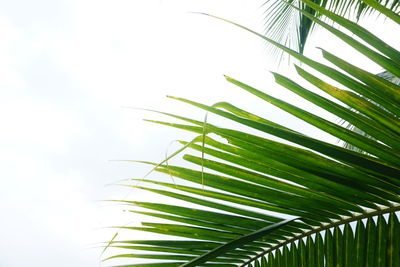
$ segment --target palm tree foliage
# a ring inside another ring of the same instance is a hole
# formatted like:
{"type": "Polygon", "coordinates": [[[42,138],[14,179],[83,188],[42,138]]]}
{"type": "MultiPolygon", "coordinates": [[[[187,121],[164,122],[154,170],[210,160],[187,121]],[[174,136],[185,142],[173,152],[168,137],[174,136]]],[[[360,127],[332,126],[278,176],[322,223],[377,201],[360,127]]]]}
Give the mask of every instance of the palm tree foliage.
{"type": "MultiPolygon", "coordinates": [[[[400,86],[360,68],[322,49],[323,56],[334,68],[315,61],[262,35],[238,25],[262,38],[340,85],[335,87],[300,66],[295,66],[299,76],[335,99],[324,97],[309,90],[283,75],[274,73],[277,84],[359,128],[370,137],[352,131],[284,101],[231,77],[226,77],[227,81],[367,153],[361,153],[319,140],[275,123],[225,102],[221,102],[211,106],[176,97],[171,98],[284,140],[278,141],[248,132],[228,128],[174,114],[161,113],[183,123],[156,121],[152,122],[195,133],[196,137],[190,141],[181,141],[184,160],[197,166],[192,168],[170,164],[166,161],[158,164],[152,163],[154,171],[175,177],[177,183],[146,179],[139,184],[130,186],[162,195],[187,203],[183,205],[127,200],[120,201],[133,212],[170,221],[168,223],[144,222],[138,227],[123,226],[122,229],[169,235],[169,239],[110,241],[109,246],[126,249],[127,253],[115,255],[109,258],[134,258],[155,259],[153,264],[132,264],[130,266],[400,266],[400,225],[396,212],[400,210],[400,86]],[[203,156],[196,156],[192,150],[201,152],[203,156]]],[[[356,39],[300,9],[303,15],[335,35],[395,76],[400,77],[400,52],[384,42],[357,24],[308,0],[302,0],[303,4],[330,19],[355,35],[356,39]]],[[[367,6],[400,24],[400,16],[372,0],[365,0],[367,6]]]]}
{"type": "MultiPolygon", "coordinates": [[[[400,78],[394,76],[394,75],[387,71],[384,71],[377,74],[376,75],[388,81],[395,83],[396,85],[400,85],[400,78]]],[[[343,120],[341,120],[341,122],[346,128],[363,135],[371,138],[372,137],[368,135],[358,128],[351,124],[343,120]]],[[[344,142],[343,141],[343,146],[349,149],[360,152],[365,152],[348,143],[344,142]]]]}
{"type": "MultiPolygon", "coordinates": [[[[310,7],[300,0],[287,0],[293,6],[287,5],[286,1],[273,1],[269,0],[264,2],[265,12],[265,21],[264,23],[266,36],[276,41],[301,53],[303,53],[306,42],[316,23],[307,16],[308,13],[322,19],[325,18],[324,14],[310,7]]],[[[313,3],[342,16],[351,17],[358,19],[364,15],[373,13],[380,14],[375,8],[365,1],[359,0],[312,0],[313,3]]],[[[395,12],[399,12],[400,4],[399,0],[374,0],[374,2],[395,12]]],[[[273,54],[280,54],[282,57],[282,50],[272,46],[272,50],[273,54]]]]}

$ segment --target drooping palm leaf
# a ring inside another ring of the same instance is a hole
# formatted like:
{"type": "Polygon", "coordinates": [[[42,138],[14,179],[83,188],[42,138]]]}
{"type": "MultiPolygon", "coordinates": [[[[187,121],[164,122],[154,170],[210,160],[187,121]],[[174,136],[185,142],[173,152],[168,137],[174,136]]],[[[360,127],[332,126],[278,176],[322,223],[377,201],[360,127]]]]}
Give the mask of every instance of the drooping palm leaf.
{"type": "MultiPolygon", "coordinates": [[[[127,205],[132,212],[168,221],[169,223],[143,222],[141,226],[126,226],[121,229],[167,235],[176,240],[126,240],[110,242],[110,246],[130,251],[109,258],[138,258],[159,260],[152,264],[132,264],[130,266],[400,266],[400,224],[396,214],[400,209],[400,87],[359,68],[327,51],[322,51],[325,58],[339,68],[334,69],[311,59],[260,34],[255,34],[298,59],[310,67],[341,84],[341,88],[333,86],[300,67],[296,68],[300,76],[338,101],[333,101],[310,91],[285,76],[275,73],[276,82],[310,102],[354,125],[368,136],[350,130],[272,96],[234,78],[226,77],[227,81],[306,122],[368,153],[354,151],[316,139],[270,121],[231,104],[222,102],[211,106],[176,97],[171,98],[225,118],[258,131],[261,135],[223,127],[173,114],[161,113],[182,123],[156,121],[152,122],[196,133],[196,137],[191,142],[181,141],[183,147],[191,149],[182,158],[195,166],[191,168],[167,163],[149,163],[156,172],[173,176],[179,183],[156,180],[141,180],[141,184],[127,185],[187,203],[186,205],[125,200],[120,202],[127,205]],[[280,141],[267,139],[268,134],[278,137],[280,141]],[[193,154],[193,150],[200,151],[204,157],[193,154]]],[[[400,53],[360,26],[307,0],[302,0],[305,4],[351,31],[370,46],[336,29],[307,13],[302,13],[312,21],[319,24],[392,73],[400,73],[400,53]]],[[[373,6],[389,18],[394,15],[386,10],[373,6]]]]}

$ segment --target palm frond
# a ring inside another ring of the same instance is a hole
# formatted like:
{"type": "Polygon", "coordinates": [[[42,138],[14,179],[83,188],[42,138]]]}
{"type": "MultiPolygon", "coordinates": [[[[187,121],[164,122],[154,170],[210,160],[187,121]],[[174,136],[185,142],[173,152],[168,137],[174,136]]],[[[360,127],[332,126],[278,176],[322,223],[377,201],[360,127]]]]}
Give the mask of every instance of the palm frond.
{"type": "MultiPolygon", "coordinates": [[[[296,67],[298,74],[308,82],[337,100],[333,101],[309,90],[283,75],[274,73],[277,84],[357,127],[360,132],[350,130],[268,94],[234,78],[226,76],[227,81],[255,96],[265,103],[271,104],[359,149],[355,151],[308,136],[299,131],[285,127],[229,103],[221,102],[214,105],[207,105],[191,100],[175,97],[170,98],[247,127],[249,131],[226,128],[206,122],[168,113],[161,113],[177,122],[150,121],[157,124],[195,133],[196,137],[188,141],[180,141],[184,148],[182,158],[191,166],[147,162],[156,173],[171,175],[176,179],[176,183],[159,179],[141,180],[141,184],[127,186],[169,197],[175,203],[162,203],[133,200],[121,201],[131,212],[156,218],[139,226],[124,226],[119,229],[169,236],[167,239],[145,240],[113,240],[108,246],[129,251],[108,258],[154,259],[156,263],[146,264],[134,263],[126,266],[389,266],[400,266],[399,221],[397,215],[400,210],[400,86],[386,79],[392,72],[397,78],[400,71],[400,52],[386,44],[367,30],[345,18],[307,0],[303,0],[304,4],[354,33],[362,42],[340,31],[300,8],[296,9],[313,22],[328,30],[386,70],[378,76],[359,68],[327,51],[321,50],[325,59],[337,67],[333,68],[315,61],[271,39],[235,23],[229,22],[257,35],[320,73],[336,81],[340,86],[333,86],[302,68],[296,67]],[[203,156],[197,156],[193,151],[200,151],[203,156]]],[[[374,5],[368,6],[391,18],[392,12],[374,5]]],[[[335,8],[342,10],[342,5],[338,4],[335,8]]]]}
{"type": "MultiPolygon", "coordinates": [[[[376,76],[384,79],[395,84],[396,85],[400,85],[400,78],[394,76],[394,75],[387,71],[384,71],[377,74],[376,75],[376,76]]],[[[344,125],[345,128],[364,136],[368,138],[372,137],[352,124],[344,120],[340,120],[340,124],[344,125]]],[[[342,142],[344,147],[348,149],[363,153],[367,153],[366,152],[346,142],[342,142]]]]}
{"type": "MultiPolygon", "coordinates": [[[[384,0],[375,1],[349,0],[313,0],[308,3],[298,0],[293,0],[287,1],[293,6],[288,6],[285,1],[273,1],[269,0],[263,3],[265,20],[264,21],[266,37],[270,38],[277,42],[297,51],[303,53],[307,40],[314,28],[315,22],[309,18],[306,14],[320,18],[326,18],[326,14],[320,12],[320,10],[313,8],[309,4],[317,5],[338,15],[359,20],[361,16],[372,13],[379,15],[375,8],[379,8],[378,10],[382,11],[382,7],[392,11],[391,16],[395,17],[400,7],[400,2],[396,0],[388,1],[384,0]]],[[[283,55],[282,51],[273,46],[269,46],[271,53],[281,59],[283,55]]]]}

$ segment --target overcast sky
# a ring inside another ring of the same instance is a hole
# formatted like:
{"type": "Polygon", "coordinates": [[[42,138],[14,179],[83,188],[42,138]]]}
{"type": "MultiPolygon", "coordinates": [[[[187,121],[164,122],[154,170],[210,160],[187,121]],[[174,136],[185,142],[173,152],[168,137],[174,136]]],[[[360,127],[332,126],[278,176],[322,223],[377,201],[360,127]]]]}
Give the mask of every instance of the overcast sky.
{"type": "MultiPolygon", "coordinates": [[[[0,267],[36,266],[47,267],[84,267],[99,266],[99,249],[91,249],[97,242],[110,240],[114,231],[101,228],[125,223],[128,219],[122,212],[97,200],[124,198],[127,190],[107,185],[126,178],[141,178],[148,169],[134,164],[114,161],[127,159],[159,161],[163,159],[165,152],[171,149],[170,142],[179,138],[191,138],[187,134],[145,123],[140,119],[155,116],[126,107],[141,107],[171,111],[202,118],[205,113],[164,98],[168,95],[182,96],[210,104],[223,100],[247,107],[273,120],[294,127],[305,126],[229,84],[222,77],[226,74],[303,106],[308,105],[273,84],[269,70],[276,69],[266,54],[265,45],[261,40],[227,24],[204,16],[188,13],[192,11],[206,12],[233,20],[258,31],[262,30],[261,1],[229,0],[210,1],[180,0],[57,0],[16,0],[10,1],[0,0],[0,153],[1,175],[0,198],[0,267]]],[[[318,33],[311,40],[306,53],[317,57],[316,45],[357,58],[357,62],[376,72],[381,70],[342,48],[340,42],[326,42],[329,35],[318,33]]],[[[331,141],[335,140],[309,127],[303,131],[331,141]]],[[[383,32],[394,45],[398,41],[387,31],[383,32]]],[[[147,199],[142,193],[135,192],[135,198],[147,199]]],[[[379,23],[370,22],[376,26],[376,31],[382,31],[379,23]]],[[[279,71],[290,71],[283,66],[279,71]]]]}

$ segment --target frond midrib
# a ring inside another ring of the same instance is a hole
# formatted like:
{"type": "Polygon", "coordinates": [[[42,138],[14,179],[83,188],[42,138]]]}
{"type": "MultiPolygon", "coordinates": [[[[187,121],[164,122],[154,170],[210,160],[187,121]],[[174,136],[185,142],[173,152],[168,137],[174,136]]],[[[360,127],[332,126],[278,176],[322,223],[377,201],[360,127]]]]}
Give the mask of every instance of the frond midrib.
{"type": "Polygon", "coordinates": [[[267,249],[263,252],[250,259],[239,266],[239,267],[243,267],[267,254],[293,242],[316,233],[349,223],[357,221],[364,219],[373,218],[371,217],[387,214],[394,212],[400,211],[400,203],[396,203],[391,206],[358,214],[358,216],[356,212],[353,216],[347,216],[341,220],[337,220],[330,223],[326,223],[319,227],[314,227],[313,229],[304,231],[302,234],[299,234],[273,246],[267,249]]]}

